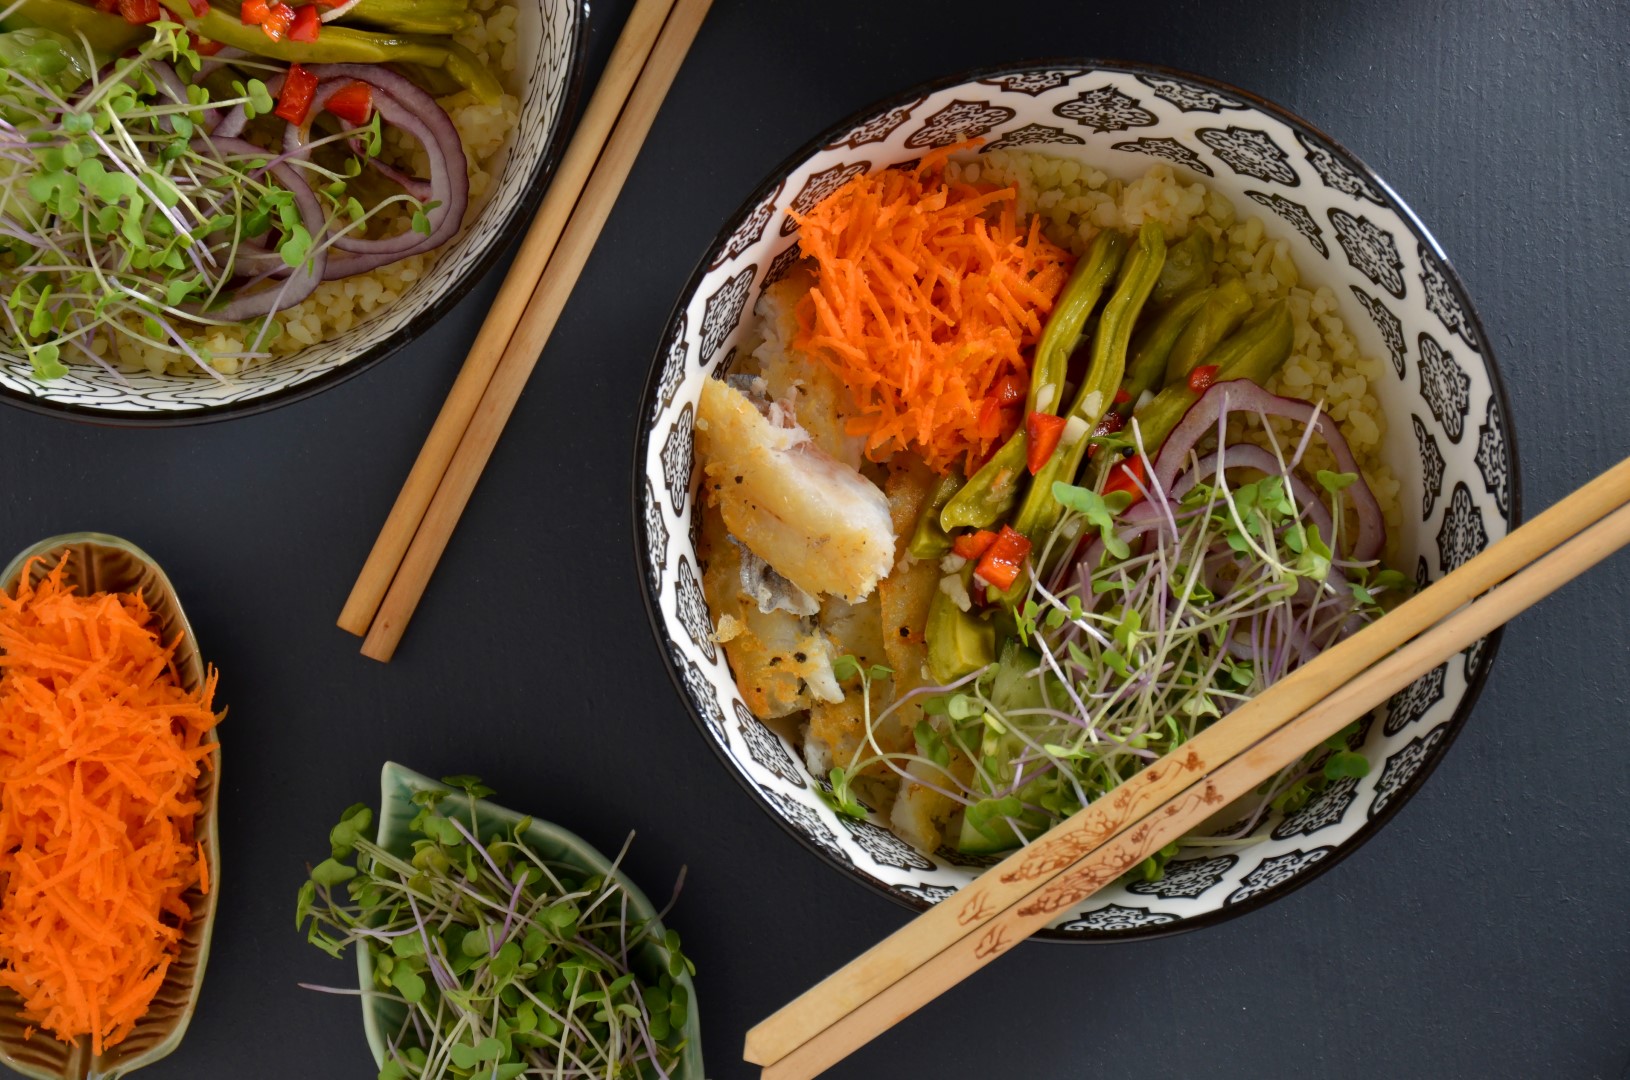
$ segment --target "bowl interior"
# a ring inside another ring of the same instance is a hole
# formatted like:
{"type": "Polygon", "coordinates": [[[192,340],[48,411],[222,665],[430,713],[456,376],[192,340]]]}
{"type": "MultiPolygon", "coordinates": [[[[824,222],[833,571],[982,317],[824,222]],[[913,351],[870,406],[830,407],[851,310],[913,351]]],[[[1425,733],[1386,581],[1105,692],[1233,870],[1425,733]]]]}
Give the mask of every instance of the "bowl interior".
{"type": "Polygon", "coordinates": [[[371,314],[347,331],[292,354],[260,364],[224,380],[199,372],[173,376],[126,372],[115,377],[95,367],[75,364],[64,377],[43,384],[33,379],[27,359],[0,347],[0,401],[116,423],[176,423],[241,415],[307,396],[357,373],[414,339],[457,302],[501,253],[517,222],[536,206],[565,141],[566,117],[581,83],[583,50],[586,39],[584,5],[574,0],[515,0],[515,70],[501,74],[507,90],[520,98],[520,118],[507,146],[486,166],[496,181],[474,222],[440,250],[432,266],[393,303],[371,314]]]}
{"type": "MultiPolygon", "coordinates": [[[[517,823],[526,820],[525,842],[547,860],[563,863],[591,875],[611,872],[611,861],[584,840],[565,829],[484,800],[476,800],[476,815],[483,832],[512,829],[517,823]]],[[[376,837],[378,845],[396,854],[410,856],[412,835],[408,826],[420,809],[411,799],[419,791],[453,791],[446,785],[388,761],[381,774],[381,811],[376,837]]],[[[402,1004],[365,997],[363,1004],[364,1028],[377,1065],[384,1065],[389,1032],[397,1030],[406,1016],[402,1004]]],[[[688,992],[690,1003],[686,1033],[686,1049],[680,1077],[699,1080],[704,1076],[695,989],[690,975],[683,972],[677,981],[688,992]]],[[[635,954],[636,972],[643,978],[656,978],[665,968],[664,956],[654,941],[647,941],[635,954]]],[[[643,920],[656,919],[657,908],[627,875],[616,875],[627,890],[632,917],[643,920]]],[[[366,949],[357,951],[360,987],[373,986],[373,965],[366,949]]],[[[660,923],[655,936],[661,938],[660,923]]]]}
{"type": "MultiPolygon", "coordinates": [[[[212,888],[206,895],[194,887],[184,896],[192,911],[183,929],[181,948],[147,1014],[124,1041],[95,1057],[85,1039],[67,1045],[39,1031],[25,1040],[20,998],[11,990],[0,990],[0,1062],[35,1080],[109,1080],[158,1061],[175,1050],[184,1035],[200,994],[220,888],[220,852],[217,820],[220,773],[220,744],[213,731],[208,738],[215,746],[210,768],[202,772],[196,790],[203,806],[195,829],[208,861],[212,888]]],[[[66,555],[69,561],[66,576],[83,594],[102,591],[140,593],[154,614],[163,640],[179,640],[174,659],[183,688],[194,691],[205,679],[205,667],[194,634],[171,583],[151,557],[131,543],[102,533],[76,533],[46,539],[18,554],[0,575],[0,587],[12,592],[30,558],[41,557],[32,567],[32,580],[37,582],[66,555]]]]}
{"type": "MultiPolygon", "coordinates": [[[[636,455],[636,536],[651,619],[673,674],[707,738],[744,786],[795,835],[845,873],[917,907],[937,902],[988,864],[947,850],[927,857],[892,835],[878,818],[859,822],[832,813],[794,747],[747,711],[714,640],[695,565],[694,408],[703,380],[727,371],[760,293],[800,257],[788,208],[807,209],[853,175],[916,159],[927,149],[981,136],[983,149],[1020,148],[1056,155],[1129,180],[1160,160],[1228,197],[1240,217],[1259,217],[1268,235],[1288,241],[1305,283],[1331,287],[1362,354],[1383,361],[1383,374],[1369,383],[1390,423],[1382,458],[1402,483],[1395,566],[1425,584],[1505,534],[1517,515],[1516,471],[1502,388],[1477,317],[1437,244],[1391,190],[1342,148],[1293,115],[1231,87],[1165,70],[1084,61],[1045,66],[988,69],[915,89],[838,124],[787,161],[726,226],[680,297],[650,377],[636,455]]],[[[1292,817],[1271,819],[1269,838],[1246,849],[1175,860],[1159,882],[1117,883],[1055,920],[1050,936],[1077,939],[1162,933],[1197,925],[1265,903],[1326,868],[1370,833],[1417,788],[1465,718],[1493,653],[1494,637],[1434,670],[1369,718],[1355,744],[1373,763],[1368,777],[1337,782],[1292,817]]]]}

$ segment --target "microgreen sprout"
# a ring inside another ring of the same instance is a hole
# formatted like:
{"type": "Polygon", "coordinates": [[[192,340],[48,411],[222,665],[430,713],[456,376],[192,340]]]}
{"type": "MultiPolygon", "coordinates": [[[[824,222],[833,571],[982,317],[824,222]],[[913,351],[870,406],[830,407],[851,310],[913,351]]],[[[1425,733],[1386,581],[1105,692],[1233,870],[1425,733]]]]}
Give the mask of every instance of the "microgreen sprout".
{"type": "MultiPolygon", "coordinates": [[[[869,698],[865,710],[867,737],[854,758],[833,771],[833,804],[847,813],[855,775],[884,767],[916,783],[929,783],[963,808],[962,845],[992,851],[1023,842],[1087,805],[1380,613],[1408,584],[1402,574],[1338,557],[1347,542],[1341,494],[1357,477],[1320,470],[1314,487],[1299,471],[1301,447],[1287,460],[1275,444],[1271,454],[1254,446],[1233,466],[1224,450],[1202,474],[1194,457],[1169,491],[1143,489],[1144,500],[1129,509],[1130,493],[1101,491],[1108,469],[1098,471],[1097,489],[1058,483],[1053,490],[1066,515],[1032,556],[1029,591],[1010,613],[1014,632],[997,663],[953,687],[933,688],[912,734],[912,750],[890,752],[878,744],[883,721],[902,705],[896,701],[874,719],[869,698]]],[[[1292,813],[1330,783],[1366,775],[1369,761],[1351,744],[1356,725],[1280,774],[1240,805],[1237,826],[1216,836],[1188,838],[1185,845],[1248,843],[1269,812],[1292,813]]],[[[1170,844],[1136,871],[1154,877],[1180,847],[1170,844]]]]}
{"type": "MultiPolygon", "coordinates": [[[[344,183],[361,171],[353,154],[338,165],[308,151],[345,140],[372,156],[382,147],[376,115],[365,127],[310,141],[302,154],[234,153],[210,135],[219,113],[240,108],[252,122],[275,106],[266,82],[257,77],[235,78],[219,97],[188,80],[202,65],[183,26],[161,19],[143,45],[100,72],[86,45],[57,38],[27,52],[28,63],[0,62],[0,338],[26,355],[38,380],[60,378],[73,358],[109,369],[119,357],[186,361],[207,372],[265,355],[279,330],[275,317],[287,285],[277,275],[311,263],[342,235],[356,235],[388,205],[406,203],[417,229],[430,209],[404,193],[365,208],[344,183]],[[257,317],[246,349],[213,353],[206,344],[217,326],[239,326],[241,320],[221,317],[229,301],[257,288],[271,293],[270,313],[257,317]],[[313,189],[317,217],[302,213],[290,188],[272,174],[285,165],[313,189]]],[[[246,70],[258,62],[233,61],[246,70]]]]}
{"type": "Polygon", "coordinates": [[[492,791],[474,777],[456,776],[443,781],[461,792],[417,792],[411,855],[386,852],[369,838],[374,814],[362,803],[348,808],[330,834],[330,857],[313,867],[297,898],[296,922],[311,943],[338,958],[350,947],[369,950],[374,984],[357,991],[310,987],[335,993],[359,993],[391,1004],[399,1018],[378,1080],[671,1077],[683,1054],[690,1003],[682,975],[695,972],[675,933],[634,917],[618,873],[627,844],[607,875],[592,875],[543,857],[524,841],[529,819],[501,832],[481,829],[474,802],[492,791]]]}

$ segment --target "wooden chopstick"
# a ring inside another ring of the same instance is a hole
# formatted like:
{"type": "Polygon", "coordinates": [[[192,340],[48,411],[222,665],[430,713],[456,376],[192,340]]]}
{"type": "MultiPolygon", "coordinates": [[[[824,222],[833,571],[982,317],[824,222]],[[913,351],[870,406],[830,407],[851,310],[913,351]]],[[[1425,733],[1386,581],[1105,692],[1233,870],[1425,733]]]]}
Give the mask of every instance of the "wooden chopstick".
{"type": "Polygon", "coordinates": [[[337,620],[339,627],[359,636],[366,633],[460,442],[571,215],[636,80],[647,60],[675,0],[638,0],[625,23],[606,66],[484,322],[337,620]]]}
{"type": "Polygon", "coordinates": [[[1095,850],[994,917],[982,933],[966,935],[815,1038],[761,1071],[765,1080],[796,1080],[817,1075],[1049,922],[1057,915],[1111,882],[1152,853],[1196,826],[1222,806],[1246,793],[1369,710],[1630,541],[1630,506],[1625,506],[1393,655],[1206,780],[1206,790],[1215,800],[1185,799],[1174,814],[1169,803],[1147,815],[1147,826],[1095,850]]]}
{"type": "Polygon", "coordinates": [[[710,6],[712,0],[677,0],[569,221],[416,530],[361,647],[363,655],[382,661],[389,661],[497,441],[586,262],[668,90],[710,6]]]}
{"type": "Polygon", "coordinates": [[[1611,513],[1621,534],[1630,514],[1618,512],[1630,499],[1630,463],[1627,459],[1351,639],[1326,653],[985,874],[791,1003],[748,1033],[747,1060],[779,1067],[765,1075],[813,1075],[953,983],[944,954],[972,956],[982,964],[1218,809],[1461,647],[1441,645],[1451,633],[1469,643],[1598,559],[1623,540],[1594,528],[1589,545],[1573,538],[1611,513]],[[1460,614],[1468,620],[1432,630],[1404,653],[1387,654],[1565,541],[1569,556],[1546,556],[1547,574],[1567,573],[1553,583],[1530,567],[1522,591],[1512,581],[1460,614]],[[1281,764],[1258,776],[1262,762],[1281,759],[1281,764]],[[1024,920],[1016,912],[1032,905],[1041,905],[1024,920]]]}

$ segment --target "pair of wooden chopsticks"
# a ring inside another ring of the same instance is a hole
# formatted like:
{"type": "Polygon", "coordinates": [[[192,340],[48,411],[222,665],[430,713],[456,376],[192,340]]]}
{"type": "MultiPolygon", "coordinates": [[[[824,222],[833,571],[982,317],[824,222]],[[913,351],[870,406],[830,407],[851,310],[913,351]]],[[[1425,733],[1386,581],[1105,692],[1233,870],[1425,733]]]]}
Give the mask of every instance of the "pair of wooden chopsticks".
{"type": "Polygon", "coordinates": [[[1630,541],[1630,459],[1625,460],[1352,637],[1329,650],[996,866],[787,1005],[748,1033],[744,1056],[776,1080],[815,1076],[861,1046],[1228,804],[1249,792],[1348,724],[1630,541]]]}
{"type": "Polygon", "coordinates": [[[637,0],[529,231],[338,619],[339,627],[365,638],[362,654],[383,662],[391,658],[501,433],[588,258],[666,94],[708,10],[711,0],[637,0]]]}

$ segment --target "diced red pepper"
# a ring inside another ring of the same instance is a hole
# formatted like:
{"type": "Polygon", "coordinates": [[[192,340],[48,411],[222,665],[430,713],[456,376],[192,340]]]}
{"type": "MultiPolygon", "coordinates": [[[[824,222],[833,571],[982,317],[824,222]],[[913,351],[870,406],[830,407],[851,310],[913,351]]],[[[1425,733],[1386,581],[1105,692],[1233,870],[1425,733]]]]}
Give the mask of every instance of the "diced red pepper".
{"type": "Polygon", "coordinates": [[[322,23],[316,5],[308,3],[295,8],[293,21],[289,29],[288,40],[308,43],[317,41],[322,23]]]}
{"type": "Polygon", "coordinates": [[[275,115],[295,125],[303,125],[306,121],[319,79],[299,64],[291,64],[274,110],[275,115]]]}
{"type": "Polygon", "coordinates": [[[156,0],[118,0],[117,9],[120,15],[129,23],[136,25],[145,25],[156,21],[161,17],[162,9],[156,0]]]}
{"type": "Polygon", "coordinates": [[[994,395],[1000,407],[1008,407],[1018,404],[1026,398],[1027,388],[1023,379],[1013,375],[1007,375],[998,380],[994,388],[994,395]]]}
{"type": "Polygon", "coordinates": [[[1104,494],[1124,491],[1131,494],[1134,503],[1142,499],[1141,485],[1146,489],[1148,481],[1143,456],[1135,456],[1115,466],[1104,487],[1104,494]]]}
{"type": "Polygon", "coordinates": [[[210,10],[210,5],[208,0],[188,0],[191,9],[195,17],[202,18],[206,16],[210,10]]]}
{"type": "Polygon", "coordinates": [[[240,8],[240,20],[243,25],[262,25],[268,14],[268,3],[264,0],[242,0],[240,8]]]}
{"type": "Polygon", "coordinates": [[[954,554],[971,561],[977,560],[982,557],[996,541],[998,537],[997,533],[987,530],[979,530],[975,532],[960,534],[953,539],[952,550],[954,554]]]}
{"type": "Polygon", "coordinates": [[[368,123],[373,111],[372,89],[368,83],[360,81],[354,81],[339,89],[330,95],[324,107],[353,127],[360,127],[368,123]]]}
{"type": "Polygon", "coordinates": [[[1018,577],[1031,550],[1031,541],[1008,525],[1004,525],[1000,533],[978,562],[975,571],[976,576],[989,585],[1002,590],[1008,589],[1018,577]]]}
{"type": "Polygon", "coordinates": [[[1131,397],[1127,390],[1123,388],[1117,388],[1113,401],[1117,405],[1122,405],[1131,403],[1131,397]]]}
{"type": "Polygon", "coordinates": [[[1218,365],[1202,365],[1193,369],[1190,373],[1187,380],[1190,390],[1197,394],[1203,394],[1215,382],[1218,371],[1218,365]]]}
{"type": "Polygon", "coordinates": [[[201,56],[212,56],[218,53],[224,46],[219,42],[201,37],[195,33],[189,33],[191,47],[195,53],[201,56]]]}
{"type": "Polygon", "coordinates": [[[279,2],[268,5],[266,18],[260,24],[262,30],[270,40],[277,42],[285,39],[295,17],[295,9],[284,3],[279,2]]]}
{"type": "Polygon", "coordinates": [[[1027,442],[1027,464],[1031,475],[1037,474],[1048,461],[1061,440],[1066,424],[1065,418],[1037,411],[1030,413],[1026,420],[1027,442]]]}

